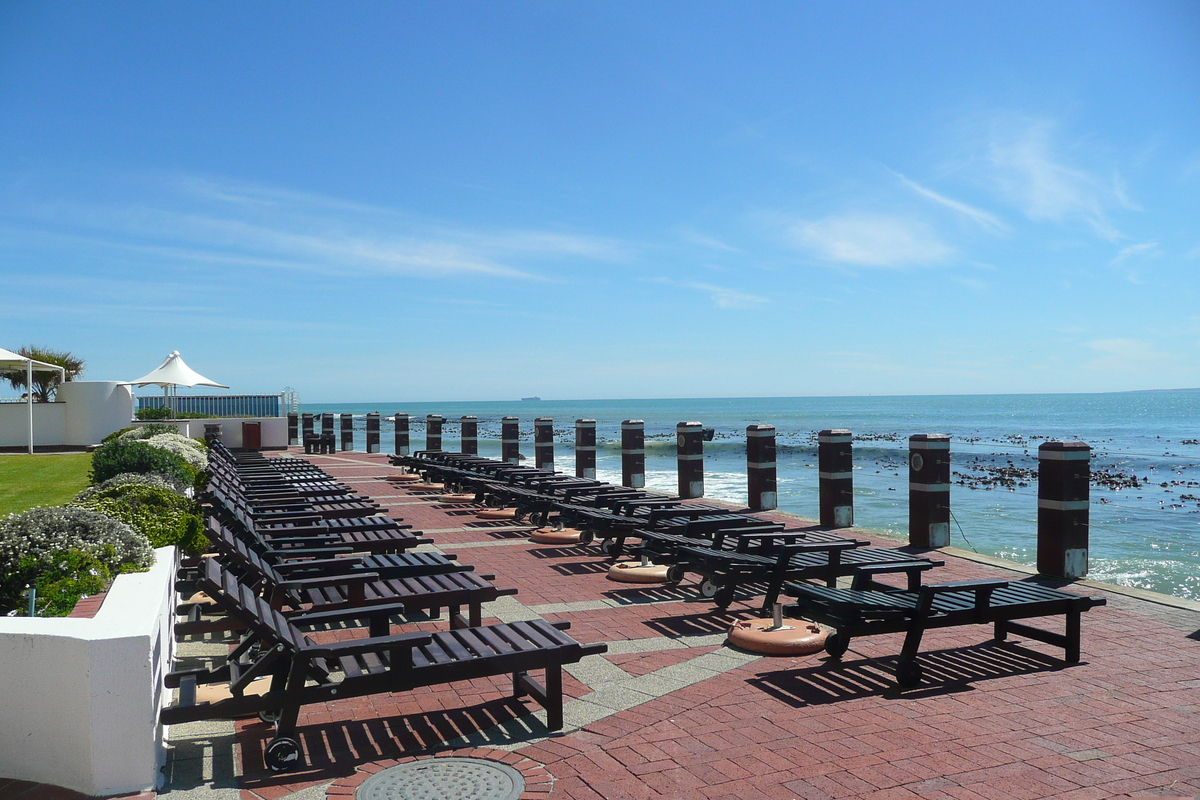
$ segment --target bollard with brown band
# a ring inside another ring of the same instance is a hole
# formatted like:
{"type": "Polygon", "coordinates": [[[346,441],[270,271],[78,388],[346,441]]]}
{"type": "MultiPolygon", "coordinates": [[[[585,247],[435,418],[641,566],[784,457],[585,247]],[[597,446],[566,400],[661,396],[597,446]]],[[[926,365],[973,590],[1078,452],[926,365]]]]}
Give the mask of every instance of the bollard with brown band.
{"type": "Polygon", "coordinates": [[[776,427],[769,425],[751,425],[746,428],[747,442],[747,471],[748,507],[753,511],[775,510],[778,506],[776,451],[776,427]]]}
{"type": "Polygon", "coordinates": [[[704,497],[703,425],[699,422],[689,421],[677,423],[678,496],[684,500],[704,497]]]}
{"type": "Polygon", "coordinates": [[[471,415],[466,415],[461,417],[460,423],[461,429],[461,440],[460,453],[468,455],[478,455],[478,417],[471,415]]]}
{"type": "Polygon", "coordinates": [[[334,414],[329,412],[321,414],[321,434],[324,436],[334,436],[334,414]]]}
{"type": "Polygon", "coordinates": [[[624,420],[622,424],[622,486],[634,488],[645,488],[645,453],[644,420],[624,420]]]}
{"type": "Polygon", "coordinates": [[[950,436],[941,434],[917,434],[909,437],[909,544],[914,547],[937,548],[948,546],[950,542],[950,493],[951,487],[950,436]]]}
{"type": "Polygon", "coordinates": [[[353,415],[349,413],[344,413],[340,415],[340,449],[343,451],[348,451],[353,449],[353,415]]]}
{"type": "Polygon", "coordinates": [[[554,472],[554,452],[553,419],[548,417],[535,418],[534,425],[535,461],[535,468],[554,472]]]}
{"type": "Polygon", "coordinates": [[[394,451],[396,455],[402,456],[406,456],[410,454],[410,415],[406,413],[396,413],[394,416],[394,451]]]}
{"type": "Polygon", "coordinates": [[[853,504],[852,449],[852,433],[848,430],[842,429],[820,430],[818,438],[819,500],[821,526],[837,528],[854,526],[853,504]]]}
{"type": "Polygon", "coordinates": [[[595,480],[596,476],[596,420],[586,418],[576,419],[575,430],[575,473],[576,477],[595,480]]]}
{"type": "Polygon", "coordinates": [[[299,431],[299,416],[297,412],[288,412],[287,417],[287,432],[289,445],[295,445],[300,444],[299,431]]]}
{"type": "Polygon", "coordinates": [[[432,451],[440,451],[444,448],[442,446],[443,426],[445,419],[441,415],[435,414],[429,414],[426,418],[426,431],[425,450],[432,451]]]}
{"type": "Polygon", "coordinates": [[[506,416],[501,419],[501,449],[502,461],[509,463],[516,463],[520,462],[519,443],[519,418],[512,416],[506,416]]]}
{"type": "Polygon", "coordinates": [[[369,412],[366,416],[366,430],[365,437],[367,453],[379,453],[381,449],[380,442],[380,414],[377,412],[369,412]]]}
{"type": "Polygon", "coordinates": [[[1039,446],[1037,569],[1042,574],[1070,579],[1082,578],[1088,571],[1089,549],[1090,447],[1082,441],[1048,441],[1039,446]]]}
{"type": "Polygon", "coordinates": [[[305,439],[314,434],[314,415],[310,413],[304,413],[301,417],[301,436],[305,439]]]}

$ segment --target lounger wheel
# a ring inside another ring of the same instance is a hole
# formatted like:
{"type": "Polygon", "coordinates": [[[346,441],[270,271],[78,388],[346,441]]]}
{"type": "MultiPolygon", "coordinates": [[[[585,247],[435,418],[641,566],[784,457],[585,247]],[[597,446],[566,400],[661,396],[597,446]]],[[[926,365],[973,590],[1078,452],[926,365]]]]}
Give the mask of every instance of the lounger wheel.
{"type": "Polygon", "coordinates": [[[825,642],[825,649],[827,654],[834,659],[840,659],[848,648],[849,642],[849,637],[839,632],[835,631],[828,635],[825,642]]]}
{"type": "Polygon", "coordinates": [[[280,719],[281,713],[281,709],[266,709],[258,712],[259,719],[266,724],[273,725],[280,719]]]}
{"type": "Polygon", "coordinates": [[[299,743],[296,739],[289,737],[279,737],[272,740],[267,746],[264,753],[264,759],[267,766],[272,772],[282,772],[290,770],[301,765],[303,761],[302,751],[299,743]]]}
{"type": "Polygon", "coordinates": [[[734,597],[734,586],[722,586],[714,597],[714,602],[720,609],[727,609],[732,602],[734,597]]]}
{"type": "Polygon", "coordinates": [[[677,584],[682,581],[686,573],[682,566],[678,564],[672,564],[667,570],[665,576],[668,583],[673,584],[677,584]]]}
{"type": "Polygon", "coordinates": [[[902,662],[898,666],[896,674],[898,684],[903,688],[913,688],[920,684],[923,670],[915,660],[902,662]]]}
{"type": "Polygon", "coordinates": [[[701,596],[707,599],[714,598],[720,590],[720,585],[715,582],[710,578],[705,578],[699,585],[699,589],[701,596]]]}
{"type": "Polygon", "coordinates": [[[612,555],[615,546],[613,541],[611,539],[605,538],[598,545],[600,550],[607,555],[612,555]]]}
{"type": "MultiPolygon", "coordinates": [[[[579,540],[581,544],[589,544],[594,541],[594,533],[590,530],[585,529],[581,531],[579,540]]],[[[561,523],[557,526],[561,529],[561,523]]]]}

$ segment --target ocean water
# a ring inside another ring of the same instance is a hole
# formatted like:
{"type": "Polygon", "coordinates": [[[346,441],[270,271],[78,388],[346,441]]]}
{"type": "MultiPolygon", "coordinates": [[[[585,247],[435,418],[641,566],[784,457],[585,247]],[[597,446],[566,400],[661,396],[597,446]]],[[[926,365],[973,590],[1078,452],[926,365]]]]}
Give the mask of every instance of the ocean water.
{"type": "Polygon", "coordinates": [[[365,448],[365,414],[374,410],[382,414],[382,451],[393,452],[392,413],[412,414],[412,447],[422,447],[426,414],[446,416],[443,448],[459,450],[459,418],[465,414],[479,417],[480,454],[499,458],[500,419],[506,415],[520,418],[522,453],[533,461],[533,419],[554,418],[557,470],[574,473],[574,421],[579,418],[597,419],[599,478],[620,483],[620,422],[642,418],[647,430],[647,487],[673,493],[676,488],[675,425],[692,420],[715,429],[714,441],[705,443],[705,495],[736,503],[746,503],[745,428],[754,423],[777,427],[779,509],[814,518],[818,515],[816,431],[845,428],[854,433],[855,525],[900,539],[907,539],[907,439],[918,432],[951,435],[952,491],[952,545],[1030,565],[1036,561],[1037,446],[1048,439],[1081,440],[1093,446],[1089,578],[1200,600],[1200,390],[1089,394],[690,399],[428,403],[304,404],[302,412],[355,414],[355,449],[365,448]]]}

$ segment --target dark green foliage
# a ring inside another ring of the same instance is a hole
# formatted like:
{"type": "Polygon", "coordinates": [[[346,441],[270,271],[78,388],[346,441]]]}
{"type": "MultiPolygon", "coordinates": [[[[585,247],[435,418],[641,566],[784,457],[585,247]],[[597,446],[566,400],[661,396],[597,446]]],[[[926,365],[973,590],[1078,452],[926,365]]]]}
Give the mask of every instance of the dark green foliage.
{"type": "Polygon", "coordinates": [[[119,439],[103,445],[93,453],[91,481],[95,485],[121,473],[160,473],[169,480],[182,482],[183,485],[191,485],[195,478],[195,471],[181,456],[138,440],[119,439]]]}
{"type": "MultiPolygon", "coordinates": [[[[46,575],[50,575],[48,586],[68,579],[85,583],[91,579],[81,574],[69,575],[70,570],[60,568],[71,553],[78,553],[77,559],[93,559],[111,574],[147,568],[153,561],[153,554],[144,536],[127,524],[100,513],[83,508],[51,506],[37,508],[0,519],[0,613],[22,608],[21,596],[28,584],[35,584],[46,575]]],[[[85,571],[92,569],[91,561],[79,560],[85,571]]],[[[68,602],[64,599],[54,601],[61,607],[68,602]]]]}
{"type": "Polygon", "coordinates": [[[125,427],[109,434],[102,439],[101,444],[106,444],[122,437],[126,433],[130,431],[136,430],[136,426],[125,427]]]}
{"type": "MultiPolygon", "coordinates": [[[[101,560],[81,550],[55,552],[49,564],[39,564],[32,558],[24,559],[20,567],[23,573],[37,576],[33,579],[36,587],[35,611],[38,616],[66,616],[71,612],[80,598],[104,592],[111,582],[111,572],[101,560]]],[[[28,605],[22,604],[18,610],[28,614],[28,605]]]]}
{"type": "Polygon", "coordinates": [[[76,500],[72,504],[99,512],[126,523],[145,535],[151,547],[176,546],[193,555],[201,553],[208,543],[204,532],[200,509],[196,502],[170,490],[138,483],[120,483],[92,493],[84,499],[76,500]]]}
{"type": "Polygon", "coordinates": [[[170,409],[166,407],[145,407],[137,410],[136,417],[139,420],[153,420],[172,419],[173,415],[170,409]]]}

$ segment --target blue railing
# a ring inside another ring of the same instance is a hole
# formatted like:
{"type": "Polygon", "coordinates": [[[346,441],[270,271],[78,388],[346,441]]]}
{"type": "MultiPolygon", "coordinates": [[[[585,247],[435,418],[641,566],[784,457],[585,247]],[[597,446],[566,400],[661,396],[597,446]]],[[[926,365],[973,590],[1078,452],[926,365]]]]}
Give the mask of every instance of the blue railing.
{"type": "MultiPolygon", "coordinates": [[[[280,395],[223,395],[221,396],[173,396],[169,398],[170,408],[179,413],[196,413],[222,417],[274,417],[281,416],[280,395]]],[[[145,408],[162,408],[165,404],[163,396],[137,397],[138,410],[145,408]]]]}

